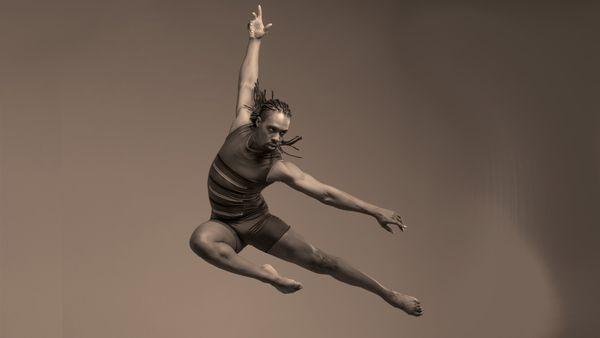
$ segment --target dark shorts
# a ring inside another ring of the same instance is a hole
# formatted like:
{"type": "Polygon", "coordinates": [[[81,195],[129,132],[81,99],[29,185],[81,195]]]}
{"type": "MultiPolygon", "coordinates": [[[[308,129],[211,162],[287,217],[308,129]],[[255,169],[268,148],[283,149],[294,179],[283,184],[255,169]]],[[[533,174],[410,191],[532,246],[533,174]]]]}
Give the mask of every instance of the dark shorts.
{"type": "Polygon", "coordinates": [[[256,218],[242,221],[231,221],[213,217],[210,219],[226,225],[235,232],[237,241],[235,250],[237,252],[241,251],[247,244],[251,245],[264,252],[268,252],[271,248],[291,227],[278,217],[269,213],[267,213],[256,218]],[[240,241],[237,242],[238,237],[240,241]]]}

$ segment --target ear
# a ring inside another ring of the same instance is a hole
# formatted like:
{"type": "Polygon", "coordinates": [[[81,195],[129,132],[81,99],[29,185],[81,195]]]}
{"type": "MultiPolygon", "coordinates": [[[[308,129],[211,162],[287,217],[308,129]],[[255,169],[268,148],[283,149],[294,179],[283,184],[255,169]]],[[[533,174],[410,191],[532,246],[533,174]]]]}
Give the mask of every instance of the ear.
{"type": "Polygon", "coordinates": [[[260,124],[261,122],[261,118],[262,117],[258,116],[255,121],[255,125],[257,128],[260,124]]]}

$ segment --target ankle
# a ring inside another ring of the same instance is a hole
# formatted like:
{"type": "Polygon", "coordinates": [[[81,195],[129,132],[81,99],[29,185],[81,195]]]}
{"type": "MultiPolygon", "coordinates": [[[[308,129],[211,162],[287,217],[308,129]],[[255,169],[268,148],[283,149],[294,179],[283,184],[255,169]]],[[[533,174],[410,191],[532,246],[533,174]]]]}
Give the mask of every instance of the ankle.
{"type": "Polygon", "coordinates": [[[281,277],[270,269],[268,264],[265,264],[260,267],[263,273],[259,276],[259,280],[265,283],[271,284],[275,283],[279,281],[281,277]]]}
{"type": "Polygon", "coordinates": [[[395,294],[394,290],[389,289],[382,287],[382,291],[380,292],[380,296],[385,299],[388,299],[394,296],[395,294]]]}

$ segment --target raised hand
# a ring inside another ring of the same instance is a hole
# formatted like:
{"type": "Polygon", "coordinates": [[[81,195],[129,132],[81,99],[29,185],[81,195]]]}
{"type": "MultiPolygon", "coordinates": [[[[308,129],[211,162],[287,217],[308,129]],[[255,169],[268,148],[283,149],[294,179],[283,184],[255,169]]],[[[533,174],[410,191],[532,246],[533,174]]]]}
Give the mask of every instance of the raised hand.
{"type": "Polygon", "coordinates": [[[272,26],[272,22],[266,25],[267,26],[263,25],[262,16],[262,9],[260,5],[258,5],[258,16],[255,12],[251,12],[254,18],[248,23],[248,27],[249,35],[252,38],[261,39],[268,31],[268,29],[272,26]]]}
{"type": "Polygon", "coordinates": [[[390,227],[390,224],[394,224],[398,226],[401,231],[404,231],[407,227],[403,222],[400,216],[394,211],[382,208],[380,208],[374,216],[382,228],[391,233],[393,233],[392,227],[390,227]]]}

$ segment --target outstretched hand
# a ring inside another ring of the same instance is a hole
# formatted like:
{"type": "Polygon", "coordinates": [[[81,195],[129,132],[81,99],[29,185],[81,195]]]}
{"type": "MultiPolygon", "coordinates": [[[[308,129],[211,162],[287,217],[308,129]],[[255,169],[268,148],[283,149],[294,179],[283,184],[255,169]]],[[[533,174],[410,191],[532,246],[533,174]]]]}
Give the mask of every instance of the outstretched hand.
{"type": "Polygon", "coordinates": [[[380,208],[374,216],[382,228],[391,233],[393,233],[392,227],[389,225],[397,225],[401,231],[404,231],[407,227],[403,222],[400,216],[395,211],[382,208],[380,208]]]}
{"type": "Polygon", "coordinates": [[[270,23],[265,26],[262,20],[262,9],[260,5],[258,5],[258,16],[255,12],[251,12],[254,18],[248,23],[248,29],[250,37],[258,39],[262,38],[268,31],[268,29],[273,25],[270,23]]]}

